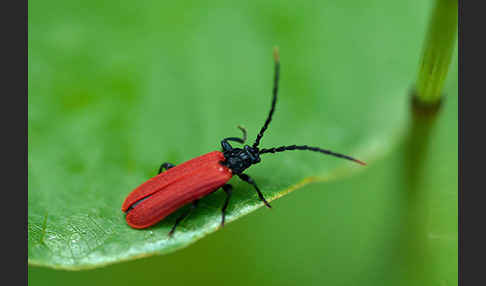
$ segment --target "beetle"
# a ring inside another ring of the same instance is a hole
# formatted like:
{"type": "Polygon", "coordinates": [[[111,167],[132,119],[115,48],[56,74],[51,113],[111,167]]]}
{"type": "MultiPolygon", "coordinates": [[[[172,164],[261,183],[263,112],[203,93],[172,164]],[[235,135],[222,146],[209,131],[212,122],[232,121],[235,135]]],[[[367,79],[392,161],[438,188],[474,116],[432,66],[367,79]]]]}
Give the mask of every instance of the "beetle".
{"type": "Polygon", "coordinates": [[[345,159],[364,165],[365,163],[349,156],[316,147],[312,147],[305,145],[293,145],[270,148],[259,148],[260,142],[272,119],[277,99],[280,68],[279,52],[275,47],[274,52],[274,69],[273,94],[270,111],[263,126],[257,136],[252,146],[246,145],[241,148],[232,147],[229,141],[245,144],[247,134],[246,130],[238,125],[243,134],[242,138],[236,137],[224,138],[221,142],[222,151],[214,151],[187,161],[177,166],[170,163],[163,163],[158,170],[158,174],[133,190],[126,198],[122,206],[122,211],[126,213],[126,221],[129,226],[138,229],[150,227],[185,205],[191,204],[190,208],[186,209],[176,220],[169,233],[171,237],[180,222],[196,208],[200,199],[214,192],[220,188],[227,194],[222,209],[221,226],[224,226],[226,210],[232,193],[232,186],[227,183],[235,174],[242,180],[252,185],[261,201],[269,208],[271,207],[253,179],[243,172],[251,166],[260,163],[260,155],[295,150],[308,150],[345,159]]]}

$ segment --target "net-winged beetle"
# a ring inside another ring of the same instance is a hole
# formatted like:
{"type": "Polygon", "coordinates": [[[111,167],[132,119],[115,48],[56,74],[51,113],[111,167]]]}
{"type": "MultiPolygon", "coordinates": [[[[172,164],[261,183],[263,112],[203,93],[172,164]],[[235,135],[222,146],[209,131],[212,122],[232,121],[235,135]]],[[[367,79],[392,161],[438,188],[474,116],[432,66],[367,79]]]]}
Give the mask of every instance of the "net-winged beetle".
{"type": "Polygon", "coordinates": [[[232,186],[227,183],[234,175],[253,186],[257,193],[259,198],[270,209],[270,205],[266,200],[254,180],[243,172],[251,166],[260,162],[260,155],[295,150],[309,150],[353,161],[360,164],[366,165],[361,161],[348,156],[319,148],[305,145],[293,145],[270,148],[259,148],[260,141],[272,118],[275,108],[277,98],[280,66],[278,49],[274,48],[274,54],[274,83],[271,109],[265,122],[252,145],[245,145],[241,149],[232,147],[229,141],[245,144],[246,138],[246,129],[239,127],[243,133],[243,137],[228,137],[221,141],[222,151],[214,151],[190,160],[176,166],[169,163],[164,163],[160,166],[158,175],[143,183],[129,194],[122,205],[122,211],[126,213],[126,221],[131,227],[139,229],[146,228],[155,224],[185,205],[191,203],[191,207],[179,216],[168,235],[172,235],[178,224],[197,206],[199,199],[221,188],[226,194],[226,198],[222,208],[222,218],[221,223],[223,227],[225,220],[225,212],[231,196],[232,186]]]}

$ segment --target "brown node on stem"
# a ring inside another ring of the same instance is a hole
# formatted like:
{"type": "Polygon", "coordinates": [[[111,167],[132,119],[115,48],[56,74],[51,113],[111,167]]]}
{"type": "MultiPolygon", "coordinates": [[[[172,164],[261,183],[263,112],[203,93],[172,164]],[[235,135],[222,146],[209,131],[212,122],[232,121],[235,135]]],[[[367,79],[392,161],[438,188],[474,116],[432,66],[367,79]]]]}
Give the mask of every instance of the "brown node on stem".
{"type": "Polygon", "coordinates": [[[411,93],[411,107],[414,114],[415,115],[423,117],[432,117],[436,115],[440,110],[444,100],[444,96],[441,96],[437,101],[429,103],[430,102],[425,102],[419,98],[416,88],[411,93]]]}

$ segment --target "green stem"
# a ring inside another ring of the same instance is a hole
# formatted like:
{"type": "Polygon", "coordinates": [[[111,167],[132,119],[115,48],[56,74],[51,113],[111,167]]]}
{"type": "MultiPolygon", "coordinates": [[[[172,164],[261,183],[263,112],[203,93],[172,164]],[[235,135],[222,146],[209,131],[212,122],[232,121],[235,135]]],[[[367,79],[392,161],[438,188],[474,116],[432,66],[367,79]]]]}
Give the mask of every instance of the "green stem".
{"type": "Polygon", "coordinates": [[[450,64],[456,41],[458,21],[458,4],[457,0],[436,0],[425,42],[422,58],[421,59],[416,88],[415,102],[423,106],[432,106],[439,105],[441,97],[441,93],[450,64]]]}

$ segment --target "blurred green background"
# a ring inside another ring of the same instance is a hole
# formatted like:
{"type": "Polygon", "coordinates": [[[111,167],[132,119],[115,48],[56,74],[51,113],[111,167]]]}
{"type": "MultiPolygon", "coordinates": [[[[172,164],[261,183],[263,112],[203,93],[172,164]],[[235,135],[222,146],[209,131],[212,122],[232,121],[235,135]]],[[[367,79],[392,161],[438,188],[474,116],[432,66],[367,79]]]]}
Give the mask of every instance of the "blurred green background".
{"type": "MultiPolygon", "coordinates": [[[[238,135],[235,125],[242,124],[249,129],[251,141],[263,122],[269,106],[272,74],[272,46],[278,45],[281,51],[282,71],[281,94],[271,131],[264,139],[265,145],[303,143],[322,146],[338,146],[343,152],[352,150],[369,164],[367,168],[338,180],[308,185],[273,202],[273,210],[260,209],[191,245],[174,253],[115,264],[96,269],[76,272],[29,266],[29,285],[246,285],[250,284],[285,285],[457,285],[457,86],[457,58],[456,54],[444,88],[446,99],[422,152],[416,152],[416,133],[409,129],[407,110],[408,93],[415,82],[421,50],[433,1],[346,0],[342,1],[137,1],[29,1],[29,222],[42,222],[43,211],[61,205],[75,211],[84,207],[82,201],[76,202],[69,194],[82,192],[77,186],[97,186],[96,181],[117,182],[107,195],[116,211],[130,188],[119,190],[152,175],[162,161],[179,162],[218,148],[221,137],[238,135]],[[66,198],[43,191],[52,186],[65,189],[66,198]]],[[[323,163],[311,155],[297,155],[299,164],[294,166],[292,156],[273,160],[252,171],[266,189],[284,189],[304,177],[338,169],[334,161],[323,163]],[[273,174],[266,182],[263,174],[273,174]]],[[[38,251],[29,243],[29,257],[38,251]]]]}

